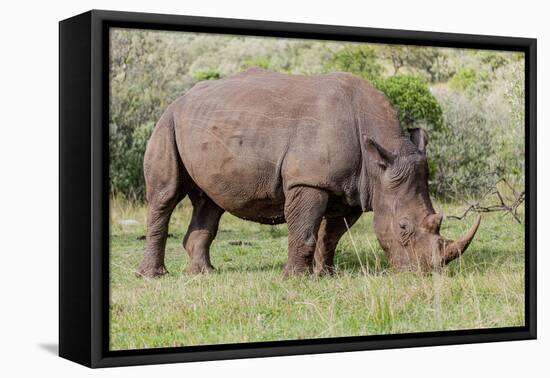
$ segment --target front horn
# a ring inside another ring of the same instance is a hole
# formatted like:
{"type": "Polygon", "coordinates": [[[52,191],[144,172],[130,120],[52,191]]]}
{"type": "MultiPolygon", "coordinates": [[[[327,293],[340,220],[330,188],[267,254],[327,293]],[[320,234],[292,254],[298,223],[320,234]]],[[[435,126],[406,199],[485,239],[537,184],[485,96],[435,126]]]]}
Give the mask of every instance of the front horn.
{"type": "Polygon", "coordinates": [[[480,224],[481,218],[479,214],[476,220],[466,235],[460,239],[455,241],[442,238],[442,266],[447,264],[458,257],[465,252],[469,245],[473,239],[477,231],[480,224]]]}

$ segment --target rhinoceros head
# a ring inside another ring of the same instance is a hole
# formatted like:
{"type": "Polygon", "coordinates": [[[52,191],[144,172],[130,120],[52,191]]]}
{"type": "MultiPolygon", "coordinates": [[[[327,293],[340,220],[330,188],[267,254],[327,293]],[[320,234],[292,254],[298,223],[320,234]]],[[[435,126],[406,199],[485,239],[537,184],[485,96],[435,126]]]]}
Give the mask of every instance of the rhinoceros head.
{"type": "Polygon", "coordinates": [[[450,240],[439,235],[443,216],[434,211],[428,191],[428,167],[425,150],[428,140],[427,133],[421,129],[411,129],[410,140],[404,137],[396,153],[387,150],[373,139],[368,139],[367,150],[370,158],[379,168],[373,184],[373,204],[375,233],[392,266],[400,270],[419,270],[426,271],[439,268],[461,255],[471,242],[478,228],[480,221],[479,216],[469,231],[459,240],[450,240]]]}

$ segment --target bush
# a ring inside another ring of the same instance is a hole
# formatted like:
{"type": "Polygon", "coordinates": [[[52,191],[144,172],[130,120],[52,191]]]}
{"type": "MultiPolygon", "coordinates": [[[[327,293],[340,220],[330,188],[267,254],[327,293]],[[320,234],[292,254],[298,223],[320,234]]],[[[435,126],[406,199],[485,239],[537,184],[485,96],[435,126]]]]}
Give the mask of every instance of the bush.
{"type": "Polygon", "coordinates": [[[192,74],[193,78],[197,81],[214,80],[220,79],[221,75],[219,71],[215,69],[208,69],[206,70],[198,71],[192,74]]]}
{"type": "Polygon", "coordinates": [[[442,124],[442,110],[436,99],[430,91],[427,84],[422,78],[412,75],[397,75],[383,79],[377,80],[374,85],[383,92],[389,99],[397,111],[402,127],[407,128],[413,127],[422,124],[427,124],[431,130],[436,131],[440,129],[442,124]]]}
{"type": "Polygon", "coordinates": [[[524,67],[523,62],[512,62],[498,69],[491,87],[491,95],[486,99],[490,104],[495,103],[487,113],[491,120],[496,133],[494,142],[498,147],[499,164],[507,179],[520,190],[524,187],[525,137],[524,129],[525,125],[525,100],[524,67]]]}
{"type": "Polygon", "coordinates": [[[269,69],[271,65],[271,64],[270,60],[264,57],[258,57],[254,58],[249,58],[242,62],[241,67],[244,70],[251,68],[258,68],[269,69]]]}
{"type": "Polygon", "coordinates": [[[477,80],[477,74],[473,69],[469,68],[470,69],[460,69],[452,78],[449,83],[449,86],[453,89],[459,91],[464,91],[475,84],[477,80]]]}
{"type": "Polygon", "coordinates": [[[152,133],[154,124],[144,124],[134,129],[130,135],[119,131],[115,125],[111,125],[110,130],[110,192],[113,194],[121,194],[128,199],[138,201],[142,201],[145,197],[145,185],[143,173],[143,158],[147,143],[152,133]]]}
{"type": "Polygon", "coordinates": [[[191,62],[189,56],[185,54],[186,44],[174,34],[136,30],[114,29],[111,34],[110,69],[109,145],[110,149],[110,192],[133,200],[144,200],[144,186],[142,162],[146,144],[153,127],[170,102],[190,88],[194,82],[191,76],[185,74],[191,62]]]}
{"type": "Polygon", "coordinates": [[[444,91],[437,94],[444,116],[444,123],[439,131],[430,135],[431,139],[428,151],[428,157],[431,164],[430,191],[436,196],[441,198],[458,200],[464,197],[474,197],[484,192],[494,183],[500,175],[499,166],[494,144],[493,133],[482,109],[468,98],[455,92],[444,91]]]}
{"type": "MultiPolygon", "coordinates": [[[[431,139],[443,131],[443,111],[438,101],[430,91],[426,82],[420,77],[412,75],[397,75],[378,80],[375,84],[389,99],[398,112],[398,116],[402,127],[406,129],[416,127],[421,127],[426,128],[429,132],[431,139]]],[[[430,179],[437,179],[438,166],[436,161],[433,156],[428,155],[428,161],[429,175],[430,179]]],[[[439,187],[433,193],[440,194],[439,187]]]]}
{"type": "Polygon", "coordinates": [[[350,72],[367,80],[373,82],[379,79],[383,71],[383,67],[377,62],[374,49],[365,45],[348,45],[337,52],[327,64],[326,69],[330,71],[337,71],[350,72]]]}

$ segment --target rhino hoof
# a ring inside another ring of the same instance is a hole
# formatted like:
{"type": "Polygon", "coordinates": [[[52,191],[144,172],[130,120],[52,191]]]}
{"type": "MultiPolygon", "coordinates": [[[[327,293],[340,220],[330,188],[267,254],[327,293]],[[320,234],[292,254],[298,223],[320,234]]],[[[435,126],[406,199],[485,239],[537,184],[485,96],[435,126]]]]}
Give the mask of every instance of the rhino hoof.
{"type": "Polygon", "coordinates": [[[150,268],[142,268],[140,267],[135,273],[137,277],[145,278],[150,279],[159,278],[168,273],[168,272],[165,266],[160,266],[162,267],[150,268]]]}
{"type": "Polygon", "coordinates": [[[314,271],[314,276],[317,277],[328,276],[332,276],[335,274],[334,267],[326,266],[327,267],[319,268],[316,267],[314,271]]]}
{"type": "Polygon", "coordinates": [[[304,266],[290,266],[292,267],[287,266],[284,270],[283,275],[283,279],[288,279],[292,277],[301,277],[309,275],[312,273],[312,269],[310,267],[304,266]]]}
{"type": "Polygon", "coordinates": [[[200,274],[214,273],[216,269],[212,266],[205,265],[202,265],[198,266],[191,266],[188,270],[190,274],[195,274],[193,275],[200,274]]]}

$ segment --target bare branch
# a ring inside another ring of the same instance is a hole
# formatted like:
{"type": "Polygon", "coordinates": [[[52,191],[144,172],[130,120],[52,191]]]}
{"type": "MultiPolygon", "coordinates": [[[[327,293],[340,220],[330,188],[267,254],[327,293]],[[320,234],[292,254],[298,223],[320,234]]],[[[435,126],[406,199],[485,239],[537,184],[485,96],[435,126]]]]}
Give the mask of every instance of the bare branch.
{"type": "Polygon", "coordinates": [[[502,211],[508,213],[521,225],[523,222],[518,214],[518,209],[525,199],[525,191],[519,192],[505,179],[501,178],[490,187],[481,197],[476,203],[470,204],[461,215],[453,215],[446,217],[449,219],[463,220],[470,212],[482,213],[497,212],[502,211]],[[510,189],[514,197],[514,201],[508,205],[505,199],[498,187],[498,183],[502,183],[510,189]],[[483,205],[487,199],[496,197],[498,204],[483,205]]]}

